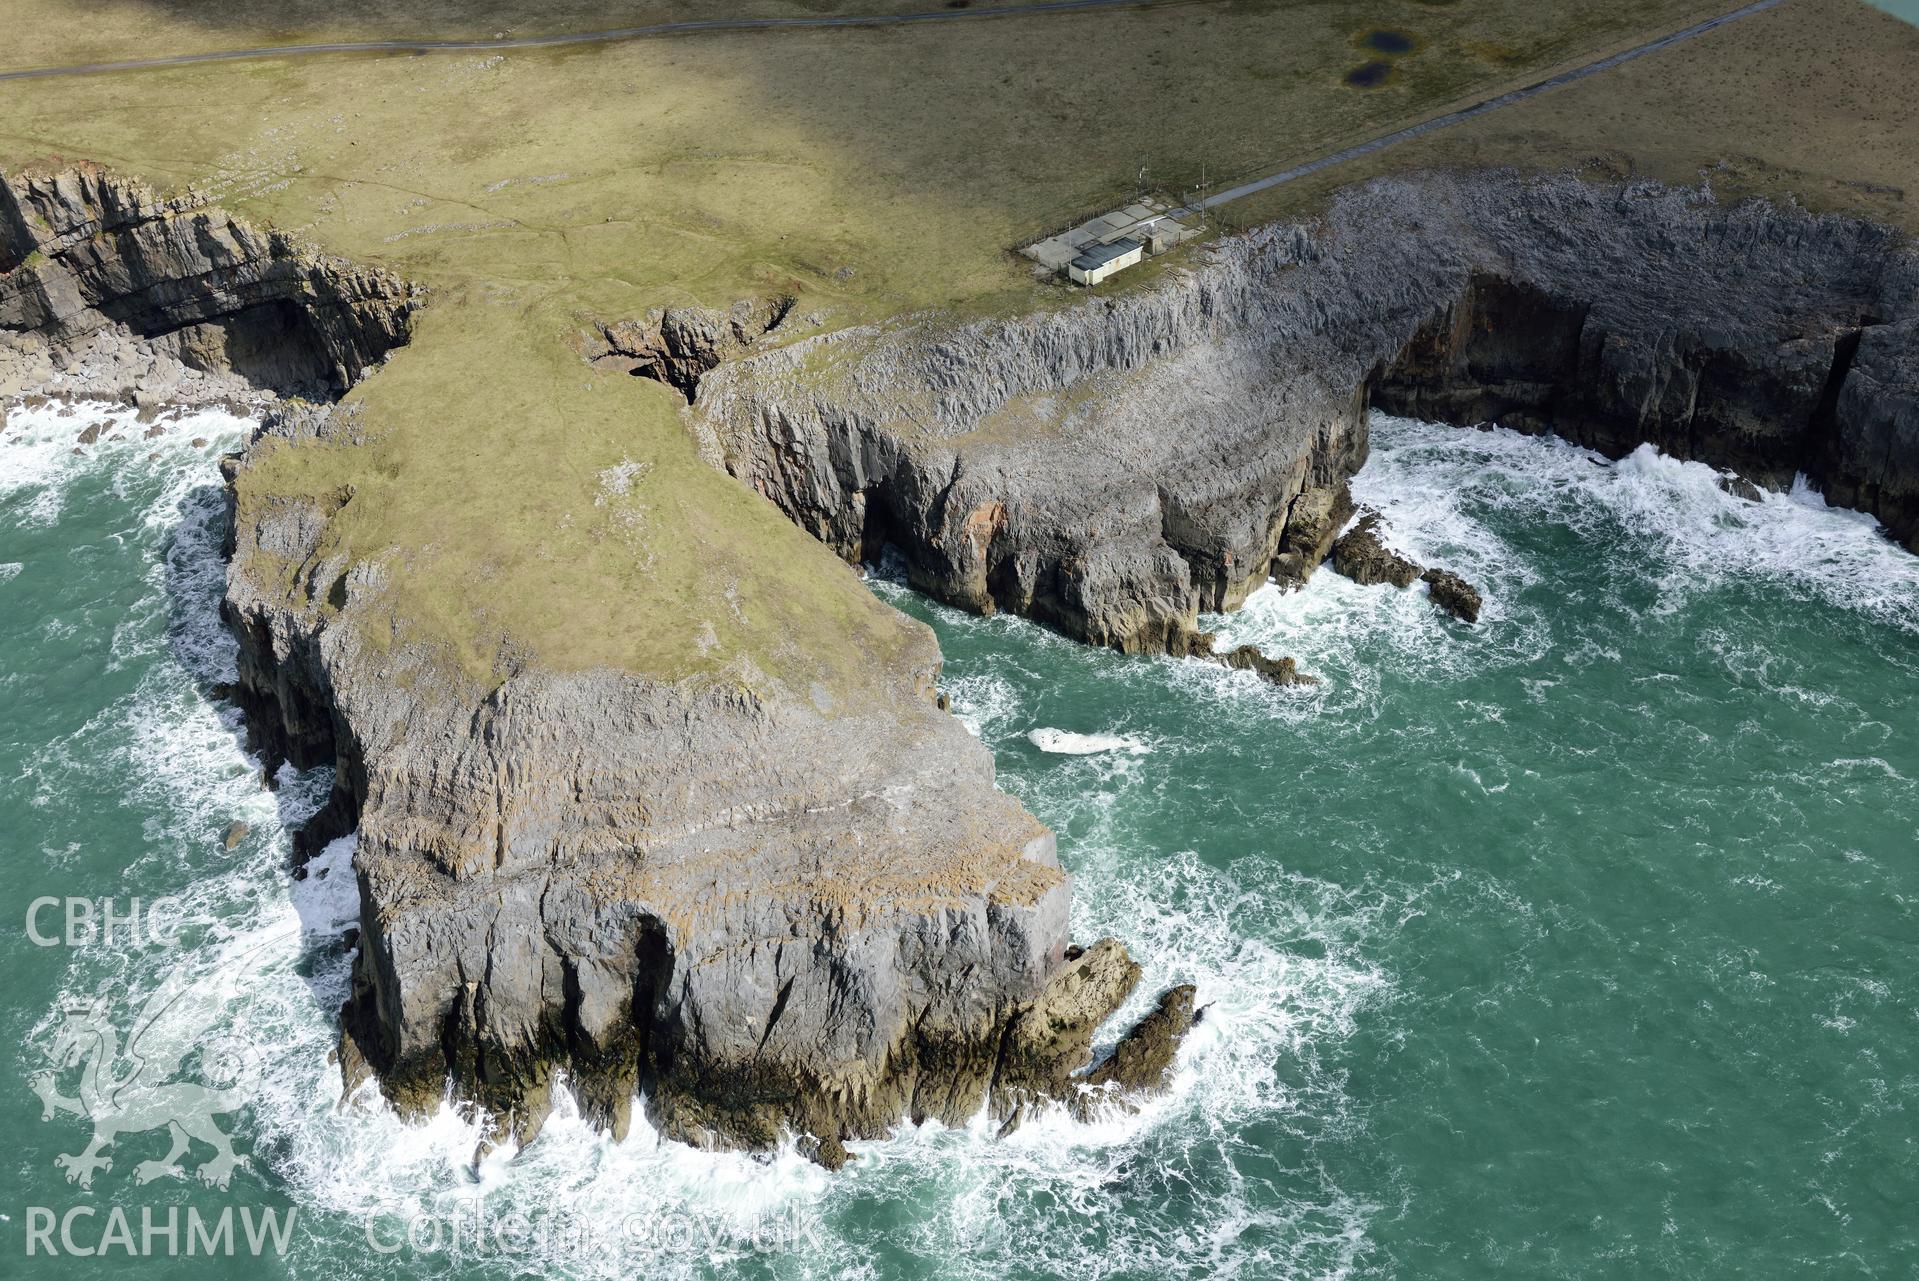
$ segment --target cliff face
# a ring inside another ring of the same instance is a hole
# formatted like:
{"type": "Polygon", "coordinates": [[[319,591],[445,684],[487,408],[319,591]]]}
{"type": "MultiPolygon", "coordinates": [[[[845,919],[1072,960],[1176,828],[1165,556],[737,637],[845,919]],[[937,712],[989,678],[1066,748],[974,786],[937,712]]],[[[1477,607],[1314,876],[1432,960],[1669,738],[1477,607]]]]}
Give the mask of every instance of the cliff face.
{"type": "MultiPolygon", "coordinates": [[[[380,568],[327,553],[323,532],[351,497],[293,498],[256,487],[244,461],[234,463],[235,536],[226,610],[243,647],[236,696],[268,761],[336,762],[334,799],[303,835],[306,846],[357,827],[363,932],[341,1051],[350,1084],[370,1072],[403,1111],[431,1111],[448,1089],[483,1106],[520,1142],[537,1135],[561,1071],[593,1123],[624,1135],[637,1093],[664,1134],[698,1145],[764,1147],[796,1131],[828,1165],[846,1159],[842,1140],[883,1135],[904,1117],[962,1123],[988,1106],[1004,1116],[1036,1096],[1072,1099],[1096,1029],[1131,992],[1140,972],[1116,943],[1078,958],[1068,944],[1070,881],[1058,866],[1052,834],[995,785],[990,753],[934,702],[938,652],[929,630],[901,620],[913,640],[901,663],[875,667],[858,703],[788,687],[747,667],[715,682],[667,683],[620,671],[553,672],[525,664],[482,687],[423,647],[392,641],[380,568]],[[1062,999],[1090,966],[1097,1000],[1062,999]]],[[[351,406],[279,419],[274,435],[353,439],[351,406]]],[[[1179,1038],[1150,1026],[1133,1042],[1161,1075],[1179,1038]]]]}
{"type": "Polygon", "coordinates": [[[937,654],[930,635],[867,708],[742,683],[681,688],[618,672],[515,672],[489,691],[470,687],[422,652],[367,643],[380,596],[376,570],[325,565],[317,549],[326,511],[252,494],[242,467],[228,605],[246,644],[239,693],[271,756],[339,762],[337,829],[356,824],[364,913],[357,990],[345,1017],[350,1068],[365,1062],[402,1107],[434,1107],[449,1077],[524,1140],[539,1129],[556,1069],[565,1069],[595,1121],[623,1133],[630,1099],[643,1088],[664,1131],[695,1143],[766,1146],[787,1126],[826,1140],[877,1135],[908,1114],[963,1121],[985,1102],[1009,1019],[1042,990],[1065,956],[1070,890],[1048,832],[994,786],[991,759],[959,723],[932,706],[937,654]]]}
{"type": "MultiPolygon", "coordinates": [[[[929,632],[903,620],[899,662],[874,667],[858,696],[786,685],[745,663],[714,679],[667,682],[620,670],[555,671],[513,658],[484,682],[398,629],[381,562],[335,551],[327,533],[356,493],[279,492],[260,477],[273,450],[361,447],[366,430],[351,404],[281,415],[229,472],[234,515],[226,616],[242,644],[236,697],[268,762],[335,763],[337,788],[303,845],[356,829],[364,919],[342,1050],[349,1075],[372,1070],[401,1107],[431,1108],[447,1088],[490,1107],[520,1139],[536,1133],[562,1070],[595,1120],[619,1131],[638,1092],[666,1133],[697,1143],[764,1146],[788,1129],[811,1135],[824,1162],[906,1116],[961,1121],[988,1105],[1013,1125],[1031,1101],[1158,1083],[1193,1010],[1190,990],[1171,992],[1107,1065],[1080,1077],[1094,1031],[1139,978],[1118,945],[1068,947],[1069,886],[1044,827],[995,787],[988,752],[934,704],[938,655],[929,632]]],[[[1271,575],[1295,582],[1317,565],[1349,513],[1342,484],[1364,459],[1367,407],[1557,431],[1617,453],[1645,439],[1776,482],[1804,470],[1837,499],[1867,505],[1909,544],[1919,536],[1919,265],[1882,229],[1789,211],[1719,208],[1694,193],[1493,177],[1385,181],[1345,195],[1322,224],[1267,229],[1225,242],[1194,267],[1113,299],[1080,295],[1048,314],[962,325],[930,316],[763,349],[780,308],[607,329],[598,359],[690,389],[699,447],[848,559],[898,545],[923,589],[971,609],[1014,609],[1101,645],[1190,654],[1197,611],[1230,608],[1271,575]]],[[[416,297],[401,281],[319,257],[208,210],[82,170],[0,190],[0,354],[43,371],[108,350],[287,391],[338,392],[405,338],[416,297]]]]}
{"type": "Polygon", "coordinates": [[[1919,418],[1915,418],[1919,264],[1884,228],[1763,206],[1719,207],[1700,193],[1490,175],[1383,180],[1344,194],[1320,224],[1265,228],[1218,244],[1197,265],[1115,298],[1081,296],[1045,314],[958,325],[936,315],[808,340],[718,367],[699,383],[693,418],[705,452],[847,558],[873,557],[883,542],[903,550],[916,586],[966,609],[1019,611],[1094,644],[1175,653],[1198,611],[1230,608],[1269,576],[1297,582],[1325,552],[1327,496],[1365,460],[1368,405],[1442,421],[1551,430],[1615,455],[1646,441],[1780,485],[1804,471],[1836,501],[1866,506],[1909,546],[1919,539],[1919,418]]]}
{"type": "MultiPolygon", "coordinates": [[[[482,682],[424,642],[403,639],[380,564],[333,550],[327,532],[356,493],[279,492],[258,477],[257,460],[279,449],[362,447],[369,429],[349,403],[278,411],[247,453],[226,462],[232,513],[226,619],[241,643],[234,697],[267,764],[335,765],[332,800],[295,840],[302,852],[354,829],[362,914],[354,993],[344,1013],[342,1060],[351,1081],[371,1071],[402,1109],[431,1111],[451,1089],[486,1106],[514,1139],[537,1134],[562,1071],[596,1123],[623,1133],[638,1092],[665,1133],[698,1144],[762,1147],[798,1130],[828,1165],[846,1159],[842,1139],[882,1134],[903,1117],[965,1121],[990,1102],[1004,1115],[1037,1097],[1075,1097],[1094,1031],[1136,984],[1139,970],[1117,944],[1068,949],[1069,885],[1047,830],[995,786],[990,754],[935,702],[938,648],[925,627],[900,618],[900,662],[872,666],[859,697],[789,687],[744,663],[716,679],[667,682],[615,670],[556,672],[522,660],[482,682]]],[[[145,379],[166,359],[193,365],[221,386],[337,394],[406,337],[415,294],[397,279],[312,255],[210,210],[86,170],[0,186],[0,353],[51,367],[126,353],[145,379]]],[[[610,334],[659,377],[707,356],[685,317],[654,332],[610,334]]],[[[1156,1084],[1191,1013],[1190,998],[1129,1042],[1130,1086],[1156,1084]]]]}
{"type": "Polygon", "coordinates": [[[145,187],[91,166],[46,175],[0,175],[0,350],[0,393],[10,379],[17,391],[79,364],[94,376],[76,387],[86,394],[147,394],[178,400],[178,370],[221,375],[224,385],[321,396],[341,394],[388,350],[406,341],[417,294],[390,273],[364,270],[299,248],[280,233],[258,231],[195,199],[162,199],[145,187]]]}

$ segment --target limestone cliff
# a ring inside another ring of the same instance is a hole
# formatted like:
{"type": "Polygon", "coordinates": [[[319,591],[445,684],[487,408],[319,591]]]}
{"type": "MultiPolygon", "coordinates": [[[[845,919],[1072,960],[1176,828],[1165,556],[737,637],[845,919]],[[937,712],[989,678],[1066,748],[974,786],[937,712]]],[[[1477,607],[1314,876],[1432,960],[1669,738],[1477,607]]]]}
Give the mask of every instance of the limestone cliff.
{"type": "Polygon", "coordinates": [[[163,199],[147,188],[88,165],[45,175],[0,175],[0,379],[0,394],[42,386],[71,369],[74,394],[183,399],[180,372],[218,375],[221,389],[261,388],[317,396],[338,395],[406,337],[418,294],[390,273],[367,270],[299,247],[283,234],[259,231],[192,197],[163,199]]]}
{"type": "MultiPolygon", "coordinates": [[[[701,1145],[765,1147],[789,1130],[813,1136],[829,1161],[843,1139],[881,1136],[905,1116],[961,1123],[987,1105],[1014,1022],[1063,966],[1071,891],[1048,831],[994,785],[990,754],[933,700],[939,653],[924,627],[904,664],[880,669],[857,704],[742,670],[731,680],[677,684],[610,669],[558,674],[530,664],[482,686],[422,647],[386,639],[379,567],[331,563],[320,547],[328,506],[256,490],[243,462],[235,466],[235,546],[226,608],[243,642],[238,697],[269,759],[337,763],[336,798],[311,840],[356,826],[363,910],[360,959],[343,1044],[350,1075],[369,1068],[403,1109],[431,1109],[447,1088],[483,1104],[521,1141],[536,1134],[562,1069],[594,1122],[624,1134],[631,1099],[644,1092],[655,1124],[670,1136],[701,1145]]],[[[347,414],[282,421],[276,431],[352,431],[347,414]]],[[[1085,1036],[1130,992],[1136,969],[1088,1019],[1085,1036]]]]}
{"type": "MultiPolygon", "coordinates": [[[[283,492],[260,480],[259,460],[322,437],[328,448],[358,449],[368,429],[348,406],[283,412],[230,472],[233,513],[227,616],[242,645],[236,697],[268,762],[335,763],[337,788],[304,842],[358,828],[363,921],[343,1057],[410,1109],[436,1104],[447,1086],[490,1107],[519,1138],[536,1133],[562,1070],[595,1120],[619,1130],[637,1092],[666,1132],[692,1142],[760,1146],[798,1130],[826,1163],[905,1116],[962,1120],[988,1105],[1013,1125],[1031,1101],[1159,1082],[1193,1008],[1190,990],[1171,992],[1106,1066],[1081,1075],[1094,1030],[1138,980],[1120,947],[1069,948],[1069,887],[1044,828],[994,786],[990,755],[934,702],[938,655],[929,632],[902,619],[897,660],[863,671],[858,693],[794,687],[747,664],[683,683],[618,669],[552,670],[510,654],[483,680],[397,625],[382,560],[335,553],[326,535],[356,491],[283,492]]],[[[1322,222],[1232,237],[1147,286],[1108,297],[1073,294],[1034,316],[962,323],[937,315],[780,344],[782,305],[605,327],[597,359],[689,390],[699,447],[848,559],[897,545],[923,589],[972,609],[1011,609],[1119,649],[1195,653],[1197,613],[1231,607],[1271,576],[1296,582],[1324,557],[1350,512],[1342,484],[1365,458],[1367,407],[1560,431],[1614,453],[1645,440],[1776,483],[1803,470],[1837,499],[1866,505],[1908,544],[1919,538],[1919,265],[1886,230],[1762,205],[1727,209],[1694,192],[1483,175],[1382,181],[1343,195],[1322,222]]],[[[110,384],[124,355],[305,395],[335,395],[407,337],[417,296],[401,281],[319,256],[208,209],[85,171],[0,183],[0,348],[16,378],[82,366],[110,384]]],[[[1290,680],[1290,664],[1239,651],[1224,660],[1290,680]]]]}
{"type": "Polygon", "coordinates": [[[699,382],[692,418],[707,457],[761,492],[844,557],[874,557],[883,542],[902,550],[916,585],[960,607],[1021,612],[1095,644],[1173,653],[1201,610],[1229,609],[1269,576],[1297,582],[1329,546],[1328,497],[1365,460],[1368,405],[1438,420],[1556,431],[1614,455],[1645,441],[1779,485],[1803,471],[1835,500],[1870,509],[1909,547],[1919,535],[1919,261],[1885,228],[1762,205],[1720,206],[1703,192],[1490,174],[1430,175],[1378,181],[1342,194],[1322,221],[1232,236],[1153,283],[1108,297],[1074,294],[1052,309],[1012,319],[958,323],[936,314],[801,341],[721,365],[699,382]]]}

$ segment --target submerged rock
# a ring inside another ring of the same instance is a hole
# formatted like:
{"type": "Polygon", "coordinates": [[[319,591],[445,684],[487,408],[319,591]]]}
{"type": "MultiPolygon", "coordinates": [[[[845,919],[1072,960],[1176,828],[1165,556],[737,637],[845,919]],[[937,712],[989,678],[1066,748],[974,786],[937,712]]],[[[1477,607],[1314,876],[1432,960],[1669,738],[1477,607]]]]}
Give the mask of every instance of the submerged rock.
{"type": "Polygon", "coordinates": [[[1213,633],[1188,630],[1177,633],[1168,643],[1168,653],[1174,657],[1194,657],[1236,670],[1251,671],[1270,683],[1281,686],[1316,684],[1316,678],[1300,673],[1296,661],[1290,657],[1271,658],[1253,644],[1243,644],[1223,653],[1216,649],[1217,637],[1213,633]]]}
{"type": "Polygon", "coordinates": [[[1337,572],[1363,585],[1389,583],[1401,589],[1410,588],[1416,580],[1428,584],[1430,598],[1436,606],[1468,623],[1476,623],[1483,603],[1477,590],[1456,573],[1439,568],[1426,568],[1388,547],[1381,536],[1384,525],[1380,514],[1370,510],[1334,545],[1333,564],[1337,572]]]}

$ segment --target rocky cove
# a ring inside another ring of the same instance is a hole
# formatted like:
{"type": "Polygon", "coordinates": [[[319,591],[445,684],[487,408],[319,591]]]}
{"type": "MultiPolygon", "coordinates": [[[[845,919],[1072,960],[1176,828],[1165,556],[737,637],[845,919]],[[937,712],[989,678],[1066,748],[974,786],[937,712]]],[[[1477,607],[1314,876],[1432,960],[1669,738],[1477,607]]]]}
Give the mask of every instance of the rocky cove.
{"type": "Polygon", "coordinates": [[[1645,442],[1777,489],[1802,472],[1834,502],[1871,511],[1908,548],[1919,548],[1919,258],[1887,228],[1757,203],[1724,208],[1705,191],[1482,173],[1387,178],[1343,192],[1315,225],[1274,225],[1217,242],[1197,264],[1130,292],[1079,300],[1011,320],[960,323],[935,315],[813,338],[721,365],[700,382],[693,417],[703,451],[849,560],[873,559],[882,543],[904,553],[914,586],[963,609],[1022,613],[1088,642],[1134,652],[1189,654],[1198,613],[1231,610],[1264,581],[1298,582],[1322,561],[1350,511],[1342,489],[1366,456],[1369,408],[1466,426],[1487,423],[1559,435],[1617,457],[1645,442]]]}
{"type": "MultiPolygon", "coordinates": [[[[286,495],[250,488],[245,457],[230,466],[234,511],[227,616],[243,645],[238,700],[267,764],[336,762],[337,789],[306,845],[357,828],[364,919],[341,1052],[350,1078],[370,1069],[404,1109],[437,1104],[449,1079],[523,1140],[536,1134],[560,1069],[590,1116],[618,1133],[638,1091],[664,1132],[697,1143],[764,1146],[795,1130],[828,1162],[906,1117],[962,1120],[988,1105],[1011,1125],[1036,1096],[1080,1098],[1073,1075],[1139,973],[1118,945],[1068,946],[1069,887],[1044,828],[993,786],[991,759],[935,702],[938,653],[927,636],[858,708],[809,692],[670,685],[638,673],[517,670],[489,689],[381,633],[379,563],[328,561],[320,533],[352,494],[286,495]]],[[[1913,541],[1914,261],[1888,231],[1759,206],[1725,210],[1694,193],[1479,175],[1383,182],[1343,196],[1323,223],[1233,237],[1147,289],[990,324],[926,316],[779,345],[777,328],[669,349],[701,449],[850,560],[898,546],[923,590],[971,609],[1021,612],[1088,641],[1136,651],[1194,653],[1197,612],[1229,608],[1270,577],[1297,581],[1321,561],[1347,518],[1340,489],[1365,456],[1367,407],[1555,430],[1616,453],[1645,439],[1775,485],[1800,470],[1913,541]],[[711,369],[689,379],[685,352],[711,350],[711,369]]],[[[48,369],[114,343],[250,382],[338,393],[405,337],[415,298],[402,282],[323,259],[91,172],[7,186],[0,314],[11,347],[48,369]]],[[[1177,988],[1090,1078],[1093,1084],[1155,1086],[1192,1014],[1192,991],[1177,988]]],[[[351,407],[274,413],[264,444],[351,439],[361,428],[351,407]]],[[[721,319],[686,313],[659,331],[721,334],[721,319]]]]}

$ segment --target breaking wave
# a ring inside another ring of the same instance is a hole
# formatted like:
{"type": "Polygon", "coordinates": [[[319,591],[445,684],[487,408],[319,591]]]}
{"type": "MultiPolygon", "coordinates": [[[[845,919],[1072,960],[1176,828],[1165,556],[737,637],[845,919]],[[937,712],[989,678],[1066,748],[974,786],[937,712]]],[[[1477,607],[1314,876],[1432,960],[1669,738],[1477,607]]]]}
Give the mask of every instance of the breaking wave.
{"type": "Polygon", "coordinates": [[[1118,752],[1133,755],[1146,755],[1153,749],[1137,737],[1115,734],[1082,734],[1049,727],[1041,727],[1028,732],[1027,739],[1042,752],[1063,755],[1087,755],[1118,752]]]}

